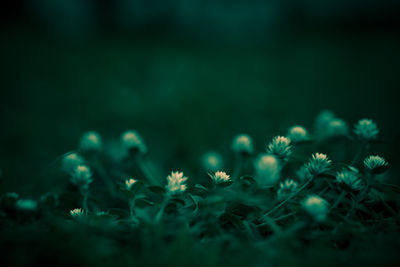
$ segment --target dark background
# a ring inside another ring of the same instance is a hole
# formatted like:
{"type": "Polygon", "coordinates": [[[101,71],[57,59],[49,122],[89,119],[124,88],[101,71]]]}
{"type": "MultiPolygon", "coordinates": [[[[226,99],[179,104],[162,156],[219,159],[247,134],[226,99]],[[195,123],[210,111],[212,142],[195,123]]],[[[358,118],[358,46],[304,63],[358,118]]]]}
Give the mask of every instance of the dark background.
{"type": "Polygon", "coordinates": [[[196,0],[157,1],[153,0],[129,1],[125,0],[105,1],[55,0],[29,1],[2,1],[1,12],[1,61],[0,166],[2,173],[1,191],[22,191],[34,195],[51,189],[59,183],[51,178],[60,155],[75,148],[82,132],[96,129],[108,143],[117,140],[124,129],[137,129],[148,143],[150,157],[167,172],[179,168],[193,175],[198,165],[198,158],[203,152],[213,149],[228,153],[232,138],[236,133],[247,132],[254,137],[257,151],[261,151],[273,135],[286,133],[288,127],[299,123],[310,129],[319,110],[329,108],[352,125],[359,119],[365,117],[374,119],[380,128],[383,143],[373,150],[382,153],[392,164],[392,175],[398,166],[399,128],[399,113],[400,15],[400,1],[355,1],[344,0],[326,1],[196,0]]]}

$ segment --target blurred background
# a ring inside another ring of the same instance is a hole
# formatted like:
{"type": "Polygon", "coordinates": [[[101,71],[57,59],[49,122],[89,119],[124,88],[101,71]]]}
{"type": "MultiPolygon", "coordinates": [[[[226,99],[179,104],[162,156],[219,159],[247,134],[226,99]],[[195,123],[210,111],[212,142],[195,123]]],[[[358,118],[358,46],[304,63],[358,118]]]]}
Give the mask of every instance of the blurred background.
{"type": "Polygon", "coordinates": [[[61,155],[76,148],[81,134],[88,130],[97,130],[108,143],[117,140],[123,130],[136,129],[142,134],[149,148],[149,157],[167,172],[178,169],[193,174],[202,153],[212,149],[228,153],[233,135],[244,132],[254,137],[257,151],[262,151],[273,135],[284,134],[291,125],[300,124],[312,130],[314,118],[323,109],[330,109],[352,125],[359,119],[365,117],[374,119],[381,129],[382,144],[375,150],[383,153],[397,170],[400,132],[399,116],[400,4],[399,0],[330,0],[322,1],[300,0],[172,0],[168,1],[146,0],[10,0],[1,2],[1,39],[0,46],[1,66],[0,147],[1,191],[16,191],[37,192],[49,190],[59,182],[52,180],[52,169],[61,155]]]}

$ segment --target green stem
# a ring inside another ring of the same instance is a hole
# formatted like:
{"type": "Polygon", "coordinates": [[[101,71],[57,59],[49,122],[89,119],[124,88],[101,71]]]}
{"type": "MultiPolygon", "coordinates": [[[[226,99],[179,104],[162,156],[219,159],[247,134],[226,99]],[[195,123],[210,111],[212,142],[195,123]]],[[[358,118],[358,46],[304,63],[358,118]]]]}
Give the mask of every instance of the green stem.
{"type": "Polygon", "coordinates": [[[244,159],[241,157],[240,157],[235,165],[232,175],[232,179],[233,181],[237,181],[239,177],[243,167],[244,163],[244,159]]]}
{"type": "Polygon", "coordinates": [[[360,147],[356,155],[353,159],[351,163],[349,164],[352,166],[353,166],[358,162],[360,158],[364,153],[366,149],[368,144],[367,142],[363,142],[360,147]]]}
{"type": "Polygon", "coordinates": [[[85,212],[88,212],[89,211],[88,204],[88,193],[87,191],[83,193],[83,195],[82,206],[85,212]]]}
{"type": "Polygon", "coordinates": [[[159,223],[160,222],[163,215],[166,207],[168,203],[169,199],[169,197],[168,197],[166,198],[165,198],[160,209],[156,215],[155,220],[156,223],[159,223]]]}
{"type": "Polygon", "coordinates": [[[129,204],[130,216],[132,220],[134,220],[135,214],[134,207],[135,209],[135,200],[136,199],[132,198],[129,200],[129,204]]]}
{"type": "Polygon", "coordinates": [[[159,185],[159,183],[153,176],[149,170],[146,164],[141,155],[139,155],[136,157],[137,163],[141,171],[147,179],[148,180],[150,184],[155,185],[159,185]]]}
{"type": "Polygon", "coordinates": [[[111,178],[109,177],[104,168],[97,157],[93,160],[93,166],[103,181],[107,188],[109,192],[112,197],[115,197],[116,194],[115,193],[114,183],[113,183],[111,178]]]}
{"type": "Polygon", "coordinates": [[[342,191],[338,198],[337,198],[335,202],[330,209],[331,210],[335,209],[341,202],[345,196],[346,194],[346,192],[344,191],[342,191]]]}

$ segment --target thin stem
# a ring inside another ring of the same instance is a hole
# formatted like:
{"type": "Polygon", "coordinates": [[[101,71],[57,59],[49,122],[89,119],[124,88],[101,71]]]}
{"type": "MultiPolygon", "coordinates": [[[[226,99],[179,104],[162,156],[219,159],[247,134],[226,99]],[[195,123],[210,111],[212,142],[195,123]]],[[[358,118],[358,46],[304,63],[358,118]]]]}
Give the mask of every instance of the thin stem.
{"type": "Polygon", "coordinates": [[[111,179],[106,172],[103,166],[100,162],[98,158],[96,156],[93,161],[93,166],[103,181],[109,191],[111,196],[114,197],[116,196],[115,191],[114,184],[111,179]]]}
{"type": "Polygon", "coordinates": [[[356,155],[353,159],[350,165],[353,166],[358,162],[360,158],[364,153],[366,149],[368,144],[367,142],[363,142],[359,148],[359,149],[356,155]]]}
{"type": "Polygon", "coordinates": [[[345,196],[346,194],[345,190],[344,192],[343,190],[337,199],[336,199],[335,203],[331,206],[330,210],[332,210],[336,208],[341,202],[345,196]]]}
{"type": "Polygon", "coordinates": [[[263,219],[267,225],[271,228],[274,233],[278,235],[282,234],[282,231],[279,225],[272,219],[268,216],[264,216],[263,219]]]}
{"type": "Polygon", "coordinates": [[[153,176],[149,170],[146,164],[141,155],[138,155],[136,158],[138,166],[142,172],[149,182],[149,183],[154,185],[158,185],[159,183],[153,176]]]}
{"type": "Polygon", "coordinates": [[[134,220],[135,214],[134,207],[135,209],[135,200],[136,199],[132,198],[129,200],[129,204],[130,216],[132,220],[134,220]]]}
{"type": "Polygon", "coordinates": [[[88,212],[89,211],[88,204],[88,192],[86,189],[84,193],[83,191],[83,195],[82,206],[85,212],[88,212]]]}
{"type": "Polygon", "coordinates": [[[234,168],[232,175],[232,179],[233,181],[237,181],[239,177],[242,170],[244,164],[244,160],[243,157],[239,157],[241,158],[238,158],[237,163],[234,168]]]}
{"type": "Polygon", "coordinates": [[[169,201],[169,197],[165,198],[160,209],[156,215],[155,220],[156,223],[159,223],[160,222],[163,215],[166,207],[169,201]]]}

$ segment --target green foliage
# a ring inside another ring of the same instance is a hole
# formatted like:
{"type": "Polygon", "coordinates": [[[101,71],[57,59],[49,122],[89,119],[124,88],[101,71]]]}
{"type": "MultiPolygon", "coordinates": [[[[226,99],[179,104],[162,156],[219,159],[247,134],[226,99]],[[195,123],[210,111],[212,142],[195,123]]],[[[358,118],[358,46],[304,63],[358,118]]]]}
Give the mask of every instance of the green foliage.
{"type": "MultiPolygon", "coordinates": [[[[300,151],[305,145],[318,152],[321,143],[310,139],[303,143],[293,143],[292,152],[279,161],[279,180],[266,186],[256,175],[258,166],[254,164],[258,156],[249,154],[245,157],[237,156],[232,177],[224,172],[208,173],[204,168],[205,179],[184,176],[181,172],[173,172],[165,179],[154,174],[144,153],[128,153],[119,160],[111,160],[106,149],[95,150],[89,155],[83,155],[79,163],[86,162],[92,167],[92,184],[83,186],[73,182],[76,174],[64,169],[66,179],[70,175],[70,184],[59,194],[47,193],[37,200],[25,199],[15,193],[8,193],[1,196],[0,224],[1,245],[7,249],[1,261],[10,265],[47,264],[111,265],[214,266],[228,265],[239,266],[248,265],[255,266],[268,264],[283,266],[305,265],[380,264],[393,264],[400,259],[394,251],[400,244],[399,187],[387,182],[376,174],[387,171],[387,164],[377,172],[363,166],[358,158],[366,153],[353,155],[353,162],[337,162],[321,153],[305,154],[300,151]],[[298,168],[305,168],[306,175],[298,175],[298,168]],[[130,173],[136,173],[135,177],[126,179],[130,173]],[[377,245],[371,246],[372,239],[377,245]]],[[[334,141],[327,139],[324,145],[335,145],[334,141]]],[[[345,142],[351,143],[353,139],[346,137],[345,142]]]]}

